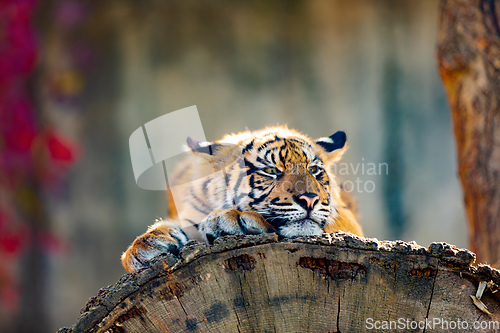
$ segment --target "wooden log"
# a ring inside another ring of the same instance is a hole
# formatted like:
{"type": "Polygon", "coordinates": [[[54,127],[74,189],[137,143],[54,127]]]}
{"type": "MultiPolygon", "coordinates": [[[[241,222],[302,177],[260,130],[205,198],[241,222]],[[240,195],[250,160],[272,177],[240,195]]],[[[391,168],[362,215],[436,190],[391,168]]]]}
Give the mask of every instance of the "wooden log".
{"type": "Polygon", "coordinates": [[[500,293],[495,293],[500,283],[500,272],[487,266],[473,267],[474,253],[443,243],[433,243],[426,249],[414,243],[379,241],[344,233],[279,240],[274,233],[255,236],[228,236],[217,239],[213,246],[191,242],[180,252],[180,259],[167,255],[161,257],[149,268],[125,275],[114,285],[100,290],[97,295],[89,300],[76,324],[70,328],[62,328],[59,332],[310,332],[340,332],[385,331],[381,325],[397,325],[405,331],[422,331],[427,317],[426,331],[433,323],[435,331],[448,331],[441,325],[460,325],[460,332],[490,332],[500,328],[491,326],[500,323],[500,293]],[[481,299],[491,316],[476,307],[470,296],[475,295],[480,281],[488,282],[488,286],[481,299]],[[473,328],[474,323],[490,326],[483,329],[473,328]]]}
{"type": "Polygon", "coordinates": [[[462,185],[468,221],[469,239],[469,248],[477,254],[479,262],[488,263],[500,268],[500,83],[500,26],[498,18],[500,17],[500,0],[443,0],[441,4],[440,28],[438,38],[438,59],[440,74],[447,92],[450,105],[457,147],[458,169],[462,185]]]}

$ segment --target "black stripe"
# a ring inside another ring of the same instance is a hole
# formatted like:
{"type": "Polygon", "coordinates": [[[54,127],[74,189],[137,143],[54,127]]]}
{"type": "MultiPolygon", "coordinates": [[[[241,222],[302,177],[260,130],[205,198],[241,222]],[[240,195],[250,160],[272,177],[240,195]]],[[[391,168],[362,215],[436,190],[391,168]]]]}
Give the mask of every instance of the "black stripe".
{"type": "Polygon", "coordinates": [[[239,174],[233,190],[234,192],[234,196],[237,196],[239,188],[241,184],[242,180],[247,174],[244,170],[243,172],[239,172],[241,173],[239,174]]]}
{"type": "Polygon", "coordinates": [[[280,200],[280,198],[278,197],[275,198],[270,201],[271,205],[272,204],[278,203],[276,202],[280,200]]]}
{"type": "Polygon", "coordinates": [[[259,153],[263,150],[267,148],[267,143],[266,143],[262,145],[258,148],[258,151],[259,153]]]}
{"type": "Polygon", "coordinates": [[[146,262],[142,262],[144,261],[139,258],[141,257],[146,260],[140,253],[140,252],[137,253],[139,254],[133,257],[142,265],[145,266],[146,266],[148,265],[144,263],[146,262]]]}
{"type": "Polygon", "coordinates": [[[269,161],[266,160],[261,158],[260,156],[257,156],[256,161],[260,163],[265,165],[265,166],[269,165],[269,161]]]}
{"type": "Polygon", "coordinates": [[[226,200],[228,196],[229,184],[230,178],[229,180],[229,175],[230,174],[226,173],[225,169],[222,170],[224,177],[225,186],[223,186],[224,194],[223,196],[226,200]]]}
{"type": "Polygon", "coordinates": [[[267,151],[264,157],[266,161],[272,163],[273,165],[277,165],[276,164],[274,153],[275,149],[271,149],[267,151]],[[269,157],[270,155],[270,159],[269,157]]]}
{"type": "MultiPolygon", "coordinates": [[[[224,188],[224,197],[227,198],[228,196],[229,191],[230,187],[230,179],[231,179],[230,175],[231,172],[234,168],[235,164],[232,164],[227,171],[223,170],[225,183],[226,185],[224,188]]],[[[236,205],[236,203],[233,195],[232,201],[233,205],[236,205]]]]}
{"type": "Polygon", "coordinates": [[[284,165],[286,165],[286,161],[288,157],[288,151],[287,147],[283,148],[282,148],[279,153],[280,162],[284,165]]]}
{"type": "Polygon", "coordinates": [[[304,151],[303,147],[302,149],[304,143],[296,140],[294,139],[288,139],[292,142],[289,142],[289,145],[298,152],[300,152],[304,159],[307,160],[308,160],[308,158],[304,151]]]}
{"type": "Polygon", "coordinates": [[[245,166],[247,169],[247,174],[252,173],[258,170],[253,163],[252,163],[246,159],[244,159],[245,166]]]}
{"type": "Polygon", "coordinates": [[[203,192],[205,195],[208,194],[208,185],[213,179],[214,178],[210,177],[205,181],[203,182],[202,187],[203,192]]]}
{"type": "Polygon", "coordinates": [[[282,141],[284,140],[276,135],[275,134],[274,138],[266,142],[261,146],[258,149],[259,152],[263,151],[262,150],[267,148],[268,146],[269,145],[273,143],[282,141]]]}
{"type": "Polygon", "coordinates": [[[312,175],[321,182],[322,181],[324,180],[319,178],[323,178],[324,174],[324,172],[325,171],[321,170],[315,175],[312,175]]]}
{"type": "MultiPolygon", "coordinates": [[[[198,228],[198,224],[193,221],[189,219],[183,219],[186,221],[191,224],[197,228],[198,228]]],[[[181,230],[182,232],[182,229],[181,230]]]]}
{"type": "Polygon", "coordinates": [[[308,143],[304,141],[302,141],[298,139],[292,138],[288,138],[287,141],[295,143],[299,145],[300,146],[310,148],[312,149],[312,146],[308,143]]]}
{"type": "Polygon", "coordinates": [[[196,205],[195,204],[194,202],[190,202],[191,206],[196,210],[201,213],[205,215],[208,215],[210,211],[206,211],[196,205]]]}
{"type": "Polygon", "coordinates": [[[287,202],[277,202],[281,199],[278,197],[275,198],[270,201],[270,205],[271,204],[279,206],[290,206],[294,204],[287,202]]]}
{"type": "Polygon", "coordinates": [[[307,154],[304,152],[304,149],[298,148],[298,152],[299,150],[306,161],[308,160],[307,154]]]}
{"type": "Polygon", "coordinates": [[[262,214],[267,221],[273,225],[276,229],[280,226],[286,224],[288,221],[288,219],[275,216],[276,215],[268,214],[264,214],[266,213],[262,214]]]}
{"type": "Polygon", "coordinates": [[[251,188],[254,188],[255,182],[255,176],[256,175],[252,174],[249,179],[249,184],[251,188]]]}
{"type": "Polygon", "coordinates": [[[188,202],[198,211],[204,214],[208,214],[212,209],[204,202],[198,197],[195,194],[193,190],[193,188],[191,188],[190,193],[191,191],[191,196],[192,196],[194,200],[188,202]],[[203,207],[200,207],[196,204],[199,204],[203,207]]]}
{"type": "MultiPolygon", "coordinates": [[[[170,236],[177,240],[180,248],[181,245],[182,243],[182,240],[178,237],[171,233],[170,236]]],[[[185,233],[182,229],[178,229],[178,231],[180,231],[186,238],[187,239],[188,239],[187,235],[185,233]]]]}
{"type": "Polygon", "coordinates": [[[272,191],[272,187],[267,193],[265,193],[259,197],[255,197],[253,192],[250,193],[250,198],[254,199],[253,201],[249,203],[249,206],[253,207],[255,205],[262,202],[263,201],[269,196],[272,191]]]}
{"type": "Polygon", "coordinates": [[[213,154],[216,148],[220,146],[220,144],[214,143],[212,145],[206,146],[202,146],[192,147],[191,149],[194,151],[201,153],[204,153],[213,156],[213,154]]]}
{"type": "Polygon", "coordinates": [[[237,219],[238,226],[240,227],[244,234],[248,233],[247,232],[247,230],[244,226],[240,218],[240,216],[238,216],[237,219]]]}
{"type": "Polygon", "coordinates": [[[235,165],[238,163],[232,163],[227,170],[225,168],[222,170],[224,174],[224,178],[227,186],[229,187],[230,181],[230,176],[235,167],[235,165]]]}
{"type": "Polygon", "coordinates": [[[254,144],[254,140],[253,140],[243,148],[242,153],[243,154],[252,149],[253,149],[254,144]]]}
{"type": "Polygon", "coordinates": [[[210,208],[207,203],[202,200],[194,193],[194,189],[192,188],[190,188],[190,193],[193,198],[204,207],[209,210],[211,210],[211,206],[210,208]]]}
{"type": "MultiPolygon", "coordinates": [[[[178,248],[175,244],[169,243],[165,246],[161,243],[159,243],[154,240],[157,237],[148,237],[144,239],[144,243],[156,249],[166,249],[167,251],[168,252],[173,253],[178,252],[178,248]]],[[[169,234],[170,236],[174,238],[180,242],[180,240],[176,237],[171,234],[169,234]]]]}

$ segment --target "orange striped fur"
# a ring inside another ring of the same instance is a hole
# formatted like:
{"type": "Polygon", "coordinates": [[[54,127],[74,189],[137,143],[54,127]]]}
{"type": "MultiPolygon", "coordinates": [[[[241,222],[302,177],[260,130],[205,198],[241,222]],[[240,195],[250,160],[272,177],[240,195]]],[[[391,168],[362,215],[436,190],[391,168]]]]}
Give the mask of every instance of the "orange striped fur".
{"type": "Polygon", "coordinates": [[[253,132],[249,131],[228,135],[214,143],[201,143],[188,138],[189,154],[179,165],[169,179],[171,188],[166,195],[170,213],[167,218],[151,226],[146,233],[138,237],[122,256],[122,263],[129,272],[144,267],[159,254],[166,252],[176,253],[189,239],[208,241],[227,234],[255,234],[265,232],[276,232],[285,238],[303,235],[315,235],[325,232],[344,231],[363,236],[362,230],[349,206],[342,200],[349,196],[342,192],[332,170],[332,165],[339,160],[346,149],[344,132],[337,132],[331,136],[313,140],[307,136],[284,126],[276,126],[253,132]]]}

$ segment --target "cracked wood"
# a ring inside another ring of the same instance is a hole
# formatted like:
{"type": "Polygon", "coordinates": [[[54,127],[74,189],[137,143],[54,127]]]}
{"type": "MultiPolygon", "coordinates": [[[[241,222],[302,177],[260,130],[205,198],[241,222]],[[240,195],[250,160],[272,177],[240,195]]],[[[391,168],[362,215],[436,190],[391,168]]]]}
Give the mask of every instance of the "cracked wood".
{"type": "Polygon", "coordinates": [[[400,318],[419,321],[429,318],[442,318],[452,320],[500,320],[500,305],[498,296],[490,291],[500,285],[500,272],[486,266],[478,268],[470,266],[474,259],[473,253],[442,243],[435,243],[426,249],[413,243],[393,242],[381,242],[340,233],[278,241],[276,235],[230,236],[219,239],[212,245],[190,243],[180,254],[181,258],[161,257],[153,267],[124,276],[119,283],[102,291],[87,304],[81,317],[74,327],[62,329],[60,332],[222,332],[344,332],[365,331],[367,319],[396,321],[400,318]],[[469,295],[475,295],[479,281],[490,281],[491,288],[484,293],[482,300],[492,314],[491,318],[474,306],[469,295]]]}

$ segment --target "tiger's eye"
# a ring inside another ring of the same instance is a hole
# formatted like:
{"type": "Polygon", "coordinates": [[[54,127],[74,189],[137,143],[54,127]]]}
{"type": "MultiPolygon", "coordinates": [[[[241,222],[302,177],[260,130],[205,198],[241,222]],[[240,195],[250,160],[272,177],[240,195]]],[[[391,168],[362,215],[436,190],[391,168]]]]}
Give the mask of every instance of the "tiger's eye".
{"type": "Polygon", "coordinates": [[[315,166],[311,166],[309,169],[309,170],[311,174],[315,174],[319,172],[319,170],[320,170],[318,166],[314,165],[315,166]]]}
{"type": "Polygon", "coordinates": [[[273,167],[269,167],[263,170],[264,172],[269,174],[272,175],[276,175],[280,173],[280,172],[277,168],[273,167]]]}

